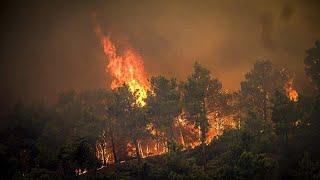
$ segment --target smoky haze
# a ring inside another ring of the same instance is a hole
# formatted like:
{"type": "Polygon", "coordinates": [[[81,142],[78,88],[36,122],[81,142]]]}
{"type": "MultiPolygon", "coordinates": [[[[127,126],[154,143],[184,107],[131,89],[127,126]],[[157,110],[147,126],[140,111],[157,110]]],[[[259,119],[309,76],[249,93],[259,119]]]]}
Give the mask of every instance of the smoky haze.
{"type": "Polygon", "coordinates": [[[232,91],[239,89],[239,83],[255,61],[264,59],[272,61],[276,66],[284,66],[296,74],[296,86],[304,87],[306,80],[304,74],[303,61],[306,49],[313,46],[314,40],[319,39],[320,33],[319,12],[320,4],[318,0],[302,1],[289,0],[285,1],[251,1],[213,0],[210,1],[81,1],[74,2],[64,1],[45,2],[41,1],[10,1],[1,5],[1,78],[1,103],[2,109],[19,100],[29,101],[42,99],[50,102],[55,99],[58,92],[72,89],[83,90],[109,87],[110,78],[106,71],[106,61],[99,41],[94,32],[94,21],[91,15],[94,13],[105,34],[109,34],[114,41],[121,46],[130,46],[140,53],[144,60],[146,72],[149,76],[162,74],[168,76],[174,76],[182,80],[191,72],[194,61],[198,61],[207,68],[222,81],[224,88],[232,91]]]}

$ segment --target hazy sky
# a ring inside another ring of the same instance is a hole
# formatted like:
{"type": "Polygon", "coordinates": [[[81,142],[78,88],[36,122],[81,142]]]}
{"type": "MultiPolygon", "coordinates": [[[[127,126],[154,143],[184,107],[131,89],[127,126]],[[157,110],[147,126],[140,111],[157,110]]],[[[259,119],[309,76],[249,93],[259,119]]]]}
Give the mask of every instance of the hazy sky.
{"type": "Polygon", "coordinates": [[[277,66],[284,66],[296,74],[298,86],[305,82],[303,63],[306,49],[313,46],[315,40],[320,38],[320,0],[286,0],[262,1],[250,0],[172,1],[155,0],[141,1],[115,1],[12,1],[1,4],[1,93],[1,107],[18,100],[44,99],[49,100],[53,99],[59,91],[74,89],[79,90],[101,88],[109,86],[110,77],[105,71],[106,60],[99,42],[93,30],[93,24],[92,13],[96,12],[98,21],[101,25],[105,33],[109,33],[114,41],[122,45],[130,45],[140,53],[144,60],[146,71],[149,76],[162,74],[183,79],[189,74],[195,59],[206,67],[222,81],[224,88],[231,90],[239,89],[239,84],[245,74],[256,60],[269,59],[277,66]]]}

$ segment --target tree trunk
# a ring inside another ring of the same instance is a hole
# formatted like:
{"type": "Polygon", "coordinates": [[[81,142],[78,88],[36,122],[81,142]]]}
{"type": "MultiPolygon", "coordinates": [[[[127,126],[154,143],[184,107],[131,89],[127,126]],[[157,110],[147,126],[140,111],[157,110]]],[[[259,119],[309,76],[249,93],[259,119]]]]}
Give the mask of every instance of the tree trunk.
{"type": "Polygon", "coordinates": [[[203,106],[202,109],[202,113],[200,114],[201,118],[200,121],[201,141],[202,150],[203,162],[203,169],[206,170],[206,163],[207,165],[206,154],[205,144],[206,136],[206,122],[205,122],[207,119],[206,114],[207,116],[206,105],[205,99],[203,99],[202,106],[203,106]]]}
{"type": "Polygon", "coordinates": [[[157,154],[159,154],[160,145],[160,141],[159,136],[160,136],[157,130],[156,133],[156,144],[157,150],[157,154]]]}
{"type": "Polygon", "coordinates": [[[288,133],[289,132],[285,131],[284,142],[285,147],[285,151],[289,150],[288,149],[288,133]]]}
{"type": "Polygon", "coordinates": [[[111,139],[112,151],[114,159],[114,163],[117,163],[117,157],[115,147],[114,139],[114,135],[112,131],[111,132],[111,139]]]}
{"type": "Polygon", "coordinates": [[[268,101],[267,97],[267,93],[264,93],[263,108],[263,117],[265,122],[267,122],[268,118],[267,117],[267,105],[268,101]]]}
{"type": "Polygon", "coordinates": [[[169,130],[170,132],[170,141],[173,142],[174,140],[174,131],[172,125],[171,125],[169,130]]]}
{"type": "Polygon", "coordinates": [[[201,143],[202,151],[203,163],[203,167],[205,171],[206,168],[207,161],[206,158],[206,151],[205,147],[206,133],[205,126],[203,121],[201,121],[200,129],[201,133],[201,143]]]}
{"type": "Polygon", "coordinates": [[[139,164],[141,161],[141,157],[139,149],[139,147],[137,139],[132,140],[134,141],[136,152],[137,157],[139,164]]]}
{"type": "Polygon", "coordinates": [[[103,141],[101,144],[102,152],[103,166],[107,165],[106,164],[105,151],[105,147],[103,141]]]}
{"type": "Polygon", "coordinates": [[[181,127],[179,124],[179,131],[181,139],[181,141],[183,148],[186,148],[185,145],[186,147],[185,142],[182,130],[181,131],[181,127]]]}
{"type": "Polygon", "coordinates": [[[167,139],[167,146],[169,153],[171,149],[169,148],[173,148],[168,146],[172,146],[173,142],[174,142],[174,138],[172,125],[168,128],[167,133],[169,137],[167,139]]]}

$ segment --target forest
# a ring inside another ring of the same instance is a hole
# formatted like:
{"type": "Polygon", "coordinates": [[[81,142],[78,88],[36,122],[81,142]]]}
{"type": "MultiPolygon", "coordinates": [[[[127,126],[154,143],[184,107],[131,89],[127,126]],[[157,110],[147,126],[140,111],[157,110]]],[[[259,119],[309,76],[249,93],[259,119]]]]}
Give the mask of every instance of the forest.
{"type": "Polygon", "coordinates": [[[131,88],[133,83],[123,84],[114,88],[83,91],[73,91],[61,92],[55,105],[42,102],[28,103],[18,102],[1,122],[0,137],[0,179],[173,179],[320,179],[320,145],[318,141],[320,137],[320,42],[316,41],[306,52],[304,62],[306,74],[315,88],[309,92],[297,92],[294,86],[294,72],[290,72],[284,67],[275,66],[269,60],[259,60],[254,63],[241,82],[239,91],[230,92],[222,88],[222,84],[214,74],[196,61],[187,79],[180,81],[173,77],[155,76],[148,79],[148,89],[131,88]]]}

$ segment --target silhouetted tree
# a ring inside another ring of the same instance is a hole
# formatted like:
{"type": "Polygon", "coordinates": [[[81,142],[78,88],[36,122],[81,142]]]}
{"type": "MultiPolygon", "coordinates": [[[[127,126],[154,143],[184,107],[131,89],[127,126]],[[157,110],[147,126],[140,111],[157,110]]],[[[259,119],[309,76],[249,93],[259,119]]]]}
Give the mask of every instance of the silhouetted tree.
{"type": "Polygon", "coordinates": [[[156,77],[151,77],[151,89],[152,93],[149,95],[147,103],[148,108],[151,115],[152,120],[152,124],[154,125],[156,129],[166,133],[167,145],[174,142],[174,131],[173,127],[177,117],[180,115],[181,111],[180,94],[176,80],[174,79],[169,80],[162,76],[156,77]]]}
{"type": "Polygon", "coordinates": [[[249,109],[253,110],[266,121],[270,119],[270,106],[271,96],[274,94],[275,90],[279,90],[283,89],[286,82],[288,81],[289,77],[288,73],[284,69],[280,70],[276,68],[274,68],[272,64],[268,61],[259,61],[254,64],[253,69],[245,75],[245,80],[241,82],[241,92],[240,90],[242,100],[246,106],[242,107],[246,111],[249,109]]]}
{"type": "Polygon", "coordinates": [[[274,96],[273,103],[274,105],[272,109],[272,120],[275,124],[275,128],[278,135],[280,135],[285,146],[287,146],[288,140],[288,135],[289,133],[292,129],[296,120],[297,120],[298,115],[295,109],[295,105],[294,102],[289,99],[284,93],[280,91],[276,91],[274,96]]]}
{"type": "Polygon", "coordinates": [[[305,59],[304,58],[305,70],[308,77],[313,81],[319,91],[320,87],[320,42],[316,40],[315,45],[315,46],[311,48],[306,51],[307,55],[305,59]]]}
{"type": "Polygon", "coordinates": [[[196,126],[200,127],[201,137],[200,136],[202,146],[203,160],[204,168],[206,165],[206,158],[205,147],[206,135],[208,131],[208,127],[209,125],[207,116],[209,112],[209,103],[210,99],[214,99],[220,92],[222,86],[218,79],[213,78],[208,70],[204,68],[196,62],[194,65],[194,69],[193,73],[182,86],[183,92],[183,97],[184,107],[187,113],[189,120],[194,122],[196,126]]]}
{"type": "Polygon", "coordinates": [[[121,127],[122,133],[126,134],[135,146],[136,151],[136,155],[138,159],[139,163],[141,160],[141,155],[139,149],[139,138],[145,134],[146,130],[146,125],[148,121],[147,120],[145,107],[141,107],[140,105],[136,103],[135,95],[130,92],[128,88],[128,86],[124,85],[124,86],[117,88],[114,92],[115,100],[118,101],[114,104],[117,104],[112,108],[113,114],[117,119],[118,120],[120,125],[119,128],[121,127]]]}

